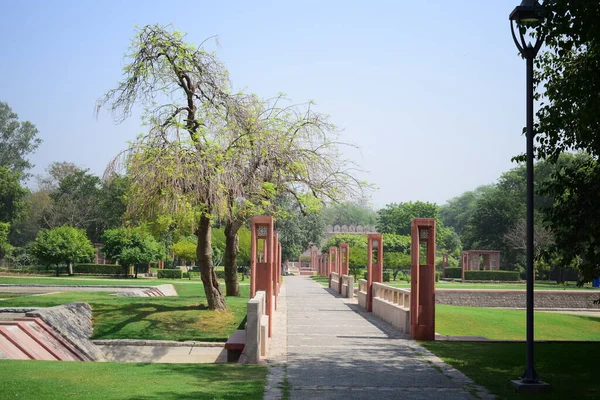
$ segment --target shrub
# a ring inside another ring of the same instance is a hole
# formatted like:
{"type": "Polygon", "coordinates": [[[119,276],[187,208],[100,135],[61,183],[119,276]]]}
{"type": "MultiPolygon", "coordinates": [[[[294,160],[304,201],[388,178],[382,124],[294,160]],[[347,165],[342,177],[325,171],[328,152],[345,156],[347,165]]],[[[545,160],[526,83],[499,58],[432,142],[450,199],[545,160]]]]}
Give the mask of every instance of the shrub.
{"type": "Polygon", "coordinates": [[[518,271],[465,271],[465,280],[484,281],[520,281],[520,275],[518,271]]]}
{"type": "Polygon", "coordinates": [[[445,278],[458,278],[458,279],[462,278],[462,268],[450,268],[450,267],[445,269],[445,278]]]}
{"type": "Polygon", "coordinates": [[[383,282],[390,282],[391,278],[391,272],[389,270],[385,270],[384,272],[383,270],[383,282]]]}
{"type": "Polygon", "coordinates": [[[225,279],[225,271],[223,270],[217,270],[215,271],[217,279],[225,279]]]}
{"type": "Polygon", "coordinates": [[[183,275],[183,274],[182,270],[178,269],[164,269],[158,271],[158,278],[161,279],[182,279],[183,275]]]}
{"type": "Polygon", "coordinates": [[[436,270],[435,277],[435,282],[438,282],[441,275],[441,273],[437,271],[436,270]]]}
{"type": "Polygon", "coordinates": [[[74,274],[83,274],[106,275],[112,275],[127,274],[127,268],[123,266],[115,264],[93,264],[83,263],[74,265],[73,270],[74,274]]]}
{"type": "MultiPolygon", "coordinates": [[[[383,282],[390,282],[391,280],[391,271],[387,270],[384,270],[383,273],[383,282]]],[[[364,281],[365,280],[368,280],[368,274],[366,271],[363,276],[364,281]]]]}

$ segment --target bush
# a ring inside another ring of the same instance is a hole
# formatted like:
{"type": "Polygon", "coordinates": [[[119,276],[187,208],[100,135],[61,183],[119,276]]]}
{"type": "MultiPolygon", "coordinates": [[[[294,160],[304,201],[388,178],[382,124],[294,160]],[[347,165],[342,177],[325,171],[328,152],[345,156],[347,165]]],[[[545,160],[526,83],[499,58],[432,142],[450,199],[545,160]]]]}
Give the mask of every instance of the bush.
{"type": "MultiPolygon", "coordinates": [[[[387,270],[384,270],[383,273],[383,282],[390,282],[391,280],[391,271],[387,270]]],[[[368,280],[368,274],[366,271],[363,276],[364,281],[365,280],[368,280]]]]}
{"type": "MultiPolygon", "coordinates": [[[[450,267],[445,269],[445,278],[458,278],[458,279],[462,278],[462,268],[450,268],[450,267]]],[[[472,271],[475,272],[477,271],[472,271]]]]}
{"type": "Polygon", "coordinates": [[[164,269],[158,271],[158,278],[161,279],[182,279],[183,275],[183,274],[182,270],[178,269],[164,269]]]}
{"type": "Polygon", "coordinates": [[[465,280],[482,281],[520,281],[520,275],[518,271],[465,271],[465,280]]]}
{"type": "Polygon", "coordinates": [[[127,268],[123,266],[115,264],[90,264],[84,263],[82,264],[77,264],[73,266],[73,273],[78,274],[83,274],[106,275],[118,275],[127,273],[127,268]]]}
{"type": "Polygon", "coordinates": [[[391,278],[391,272],[389,270],[385,270],[384,272],[383,270],[383,282],[390,282],[391,278]]]}
{"type": "Polygon", "coordinates": [[[435,278],[435,282],[438,282],[441,275],[441,273],[437,271],[436,270],[435,278]]]}
{"type": "Polygon", "coordinates": [[[225,279],[225,271],[223,270],[217,270],[215,271],[217,279],[225,279]]]}

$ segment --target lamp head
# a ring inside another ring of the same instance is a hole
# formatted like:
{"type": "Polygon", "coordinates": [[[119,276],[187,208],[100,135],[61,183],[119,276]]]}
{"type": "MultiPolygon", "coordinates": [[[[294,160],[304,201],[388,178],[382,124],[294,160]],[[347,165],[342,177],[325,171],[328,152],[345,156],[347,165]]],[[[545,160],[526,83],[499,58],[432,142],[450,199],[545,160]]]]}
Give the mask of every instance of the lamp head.
{"type": "Polygon", "coordinates": [[[524,25],[534,26],[539,24],[543,18],[542,11],[543,11],[541,6],[537,0],[523,0],[520,5],[515,8],[511,13],[509,17],[510,20],[515,22],[518,24],[526,24],[524,25]]]}

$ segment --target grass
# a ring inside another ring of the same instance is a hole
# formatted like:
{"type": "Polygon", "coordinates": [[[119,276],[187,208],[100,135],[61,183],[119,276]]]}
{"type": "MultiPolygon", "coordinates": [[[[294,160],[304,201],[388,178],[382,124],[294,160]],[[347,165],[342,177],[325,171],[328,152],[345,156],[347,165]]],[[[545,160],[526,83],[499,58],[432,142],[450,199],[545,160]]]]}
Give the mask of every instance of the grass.
{"type": "MultiPolygon", "coordinates": [[[[453,306],[436,304],[436,331],[442,335],[457,336],[482,336],[490,339],[513,340],[524,340],[526,329],[525,310],[512,310],[453,306]]],[[[600,340],[600,317],[542,312],[535,312],[535,340],[600,340]]]]}
{"type": "Polygon", "coordinates": [[[122,399],[241,399],[262,399],[265,385],[267,368],[263,366],[252,366],[232,364],[143,364],[121,363],[90,363],[34,361],[0,360],[0,391],[3,399],[49,399],[82,398],[93,400],[122,399]]]}
{"type": "Polygon", "coordinates": [[[592,343],[539,343],[535,345],[535,364],[538,375],[552,386],[552,392],[537,397],[524,395],[515,393],[508,381],[516,379],[523,373],[525,362],[525,343],[470,343],[448,342],[423,342],[422,345],[440,357],[446,362],[464,373],[480,385],[484,386],[500,399],[542,398],[547,399],[600,399],[600,380],[597,373],[597,361],[600,357],[600,345],[592,343]]]}
{"type": "Polygon", "coordinates": [[[134,339],[224,341],[241,325],[245,317],[249,291],[248,286],[240,286],[241,297],[227,297],[228,309],[223,311],[211,311],[206,308],[206,300],[202,284],[196,283],[173,283],[180,296],[174,297],[116,297],[107,292],[67,292],[42,296],[10,298],[1,302],[1,307],[47,307],[79,301],[89,302],[93,309],[94,339],[134,339]]]}
{"type": "Polygon", "coordinates": [[[328,287],[329,283],[329,281],[327,277],[323,277],[315,275],[310,276],[310,278],[314,281],[322,285],[323,286],[328,287]]]}

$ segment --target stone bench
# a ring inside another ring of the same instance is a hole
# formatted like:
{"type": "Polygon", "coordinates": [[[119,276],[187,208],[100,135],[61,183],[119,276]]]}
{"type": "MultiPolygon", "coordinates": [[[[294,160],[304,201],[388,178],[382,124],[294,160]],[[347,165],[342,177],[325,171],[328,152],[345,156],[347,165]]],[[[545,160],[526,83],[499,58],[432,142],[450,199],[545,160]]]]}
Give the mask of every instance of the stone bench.
{"type": "Polygon", "coordinates": [[[236,330],[229,338],[226,343],[224,347],[227,351],[227,362],[237,362],[245,347],[246,339],[246,330],[236,330]]]}

